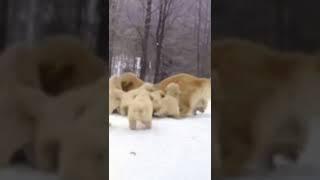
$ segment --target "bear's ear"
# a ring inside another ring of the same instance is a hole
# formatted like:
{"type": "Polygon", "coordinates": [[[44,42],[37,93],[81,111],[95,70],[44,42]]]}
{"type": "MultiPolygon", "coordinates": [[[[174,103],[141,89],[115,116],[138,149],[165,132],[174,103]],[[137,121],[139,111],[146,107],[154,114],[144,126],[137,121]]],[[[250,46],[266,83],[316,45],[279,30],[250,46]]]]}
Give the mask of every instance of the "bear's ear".
{"type": "Polygon", "coordinates": [[[121,82],[121,86],[124,91],[126,92],[130,90],[131,88],[132,90],[133,82],[127,82],[123,81],[125,82],[121,82]]]}

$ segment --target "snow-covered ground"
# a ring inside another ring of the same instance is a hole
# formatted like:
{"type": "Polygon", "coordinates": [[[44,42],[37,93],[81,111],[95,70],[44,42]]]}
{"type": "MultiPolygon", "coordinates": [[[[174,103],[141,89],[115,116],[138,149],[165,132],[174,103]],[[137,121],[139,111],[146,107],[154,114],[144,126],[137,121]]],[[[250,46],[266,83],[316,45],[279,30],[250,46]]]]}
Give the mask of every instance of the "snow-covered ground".
{"type": "Polygon", "coordinates": [[[200,114],[194,117],[181,120],[176,120],[168,118],[154,119],[152,130],[147,130],[133,131],[128,129],[128,121],[126,117],[115,115],[111,115],[109,118],[112,125],[109,129],[109,180],[211,180],[211,109],[210,105],[204,114],[200,114]]]}

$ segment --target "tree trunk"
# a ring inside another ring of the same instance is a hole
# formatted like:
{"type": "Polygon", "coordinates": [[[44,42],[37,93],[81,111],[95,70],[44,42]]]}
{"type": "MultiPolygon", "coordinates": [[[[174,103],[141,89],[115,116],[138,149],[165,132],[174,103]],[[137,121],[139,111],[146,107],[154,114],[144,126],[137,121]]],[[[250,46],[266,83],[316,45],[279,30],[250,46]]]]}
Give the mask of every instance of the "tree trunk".
{"type": "Polygon", "coordinates": [[[160,75],[161,58],[161,53],[162,45],[160,41],[161,37],[160,36],[161,27],[163,23],[163,10],[164,2],[163,0],[159,0],[161,1],[160,4],[159,11],[158,22],[156,32],[156,57],[155,68],[155,72],[154,83],[156,83],[160,80],[159,73],[160,75]]]}
{"type": "Polygon", "coordinates": [[[114,38],[115,34],[114,29],[116,18],[116,14],[115,16],[116,10],[116,4],[115,0],[109,0],[109,28],[109,60],[108,65],[109,63],[108,71],[109,69],[109,76],[111,76],[112,68],[112,64],[113,58],[112,60],[114,53],[114,38]]]}
{"type": "Polygon", "coordinates": [[[173,0],[160,0],[159,15],[158,19],[158,23],[156,33],[156,55],[155,70],[155,74],[154,81],[155,83],[159,82],[162,78],[161,76],[162,72],[161,73],[162,59],[162,55],[163,41],[165,37],[165,32],[166,22],[169,15],[169,11],[170,11],[173,0]]]}
{"type": "Polygon", "coordinates": [[[200,76],[201,71],[200,66],[200,62],[201,64],[200,59],[200,34],[202,22],[201,13],[202,7],[201,9],[202,3],[201,5],[201,0],[198,0],[198,16],[197,31],[197,54],[196,58],[197,66],[197,75],[200,76]]]}
{"type": "Polygon", "coordinates": [[[141,79],[145,79],[146,74],[146,70],[148,66],[147,62],[151,63],[150,62],[148,58],[148,44],[150,28],[151,18],[151,14],[152,0],[148,0],[147,3],[146,13],[144,29],[144,37],[142,41],[142,58],[140,62],[141,68],[140,77],[141,79]]]}

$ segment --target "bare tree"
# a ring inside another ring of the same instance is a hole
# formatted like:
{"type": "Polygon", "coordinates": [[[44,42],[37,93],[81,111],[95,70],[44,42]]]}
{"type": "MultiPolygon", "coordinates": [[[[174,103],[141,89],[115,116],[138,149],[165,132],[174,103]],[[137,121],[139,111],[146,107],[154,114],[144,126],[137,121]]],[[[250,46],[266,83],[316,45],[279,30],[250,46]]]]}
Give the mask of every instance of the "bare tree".
{"type": "MultiPolygon", "coordinates": [[[[113,53],[114,43],[114,38],[115,34],[114,29],[115,21],[116,15],[115,17],[116,7],[116,0],[109,0],[109,24],[110,22],[109,29],[109,58],[108,65],[109,63],[108,71],[111,72],[112,64],[113,53]]],[[[109,73],[109,77],[111,74],[112,73],[109,73]]]]}
{"type": "Polygon", "coordinates": [[[113,65],[112,73],[121,73],[125,69],[130,69],[140,75],[140,77],[146,81],[152,82],[161,80],[163,78],[178,72],[184,72],[196,75],[199,71],[202,76],[206,76],[210,75],[210,58],[210,36],[211,30],[209,13],[210,9],[209,0],[202,0],[201,5],[201,12],[200,27],[198,27],[199,21],[199,14],[198,1],[190,0],[154,0],[148,4],[148,0],[117,0],[117,12],[110,12],[110,16],[116,16],[116,22],[113,26],[110,22],[109,35],[113,29],[114,35],[112,49],[113,58],[112,67],[113,65]],[[197,65],[197,60],[200,60],[200,66],[197,65]],[[197,40],[197,32],[199,32],[199,37],[197,40]],[[118,5],[121,1],[122,5],[118,5]]]}
{"type": "Polygon", "coordinates": [[[154,82],[159,82],[161,79],[161,59],[164,37],[165,39],[165,31],[167,20],[169,16],[171,13],[172,3],[173,5],[174,0],[160,0],[160,4],[158,12],[158,22],[156,30],[156,54],[155,71],[155,75],[154,82]]]}
{"type": "Polygon", "coordinates": [[[202,15],[201,13],[202,9],[202,5],[201,1],[203,0],[198,0],[198,15],[197,22],[198,22],[196,26],[196,34],[197,38],[196,36],[197,46],[197,54],[196,58],[197,66],[197,74],[200,75],[200,70],[201,72],[200,67],[200,34],[202,22],[202,15]]]}
{"type": "Polygon", "coordinates": [[[149,35],[151,23],[151,19],[152,11],[151,13],[152,4],[152,0],[147,0],[146,14],[145,18],[144,31],[144,36],[142,42],[142,51],[141,68],[141,72],[140,77],[143,79],[145,79],[146,74],[146,70],[148,65],[147,61],[149,61],[148,56],[148,45],[149,35]]]}
{"type": "Polygon", "coordinates": [[[202,36],[200,38],[200,62],[200,73],[197,75],[203,76],[205,75],[206,76],[210,75],[211,70],[205,67],[211,67],[211,63],[210,65],[211,59],[211,9],[210,11],[211,4],[211,0],[202,0],[202,6],[201,10],[202,14],[201,20],[202,28],[200,29],[202,33],[201,32],[202,36]]]}
{"type": "Polygon", "coordinates": [[[122,18],[123,8],[124,4],[128,3],[128,0],[109,0],[109,68],[112,67],[112,64],[117,64],[112,61],[115,59],[115,56],[118,56],[124,48],[121,47],[121,43],[125,42],[126,44],[130,44],[128,40],[126,40],[127,36],[126,36],[125,32],[127,29],[127,27],[123,27],[124,23],[120,22],[124,20],[122,18]]]}

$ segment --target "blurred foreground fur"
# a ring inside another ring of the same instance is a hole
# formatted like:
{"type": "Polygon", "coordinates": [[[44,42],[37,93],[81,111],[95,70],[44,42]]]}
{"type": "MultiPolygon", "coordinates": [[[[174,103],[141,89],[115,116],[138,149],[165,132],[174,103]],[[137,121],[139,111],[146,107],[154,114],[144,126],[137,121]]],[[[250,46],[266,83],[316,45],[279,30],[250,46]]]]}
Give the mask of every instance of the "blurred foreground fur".
{"type": "Polygon", "coordinates": [[[273,161],[274,155],[281,155],[292,161],[298,160],[305,148],[308,136],[308,127],[307,120],[314,116],[319,115],[320,98],[319,57],[300,53],[279,52],[263,45],[244,40],[230,39],[218,41],[213,42],[213,73],[215,76],[215,93],[213,99],[215,108],[214,119],[217,130],[213,136],[217,136],[214,146],[218,148],[214,154],[215,163],[220,164],[214,175],[221,176],[232,176],[247,175],[261,164],[269,170],[273,169],[275,165],[273,161]]]}
{"type": "Polygon", "coordinates": [[[92,84],[105,76],[104,67],[102,61],[94,55],[93,51],[86,47],[83,42],[74,37],[65,35],[61,35],[46,38],[36,43],[34,47],[28,47],[22,43],[4,50],[0,57],[0,100],[1,133],[0,154],[0,166],[5,167],[10,165],[17,152],[24,152],[24,156],[37,168],[44,170],[58,170],[62,178],[66,180],[77,179],[106,179],[104,164],[106,160],[101,160],[106,156],[107,130],[105,122],[106,100],[103,96],[107,86],[105,77],[105,85],[100,81],[99,88],[92,84]]]}
{"type": "Polygon", "coordinates": [[[90,48],[84,45],[85,43],[72,36],[62,35],[56,35],[58,36],[48,37],[36,43],[33,47],[29,47],[23,43],[15,45],[4,50],[0,57],[0,78],[2,82],[15,81],[29,87],[39,88],[49,95],[54,96],[58,95],[67,90],[80,87],[81,86],[89,83],[104,75],[105,73],[103,61],[96,57],[90,48]]]}
{"type": "Polygon", "coordinates": [[[79,89],[66,92],[58,97],[47,102],[42,113],[38,116],[36,123],[34,143],[35,151],[34,163],[37,168],[47,171],[52,171],[57,168],[63,176],[75,179],[103,179],[105,176],[107,144],[107,134],[106,130],[107,124],[105,119],[107,102],[106,92],[107,86],[107,78],[103,77],[100,80],[79,89]]]}

